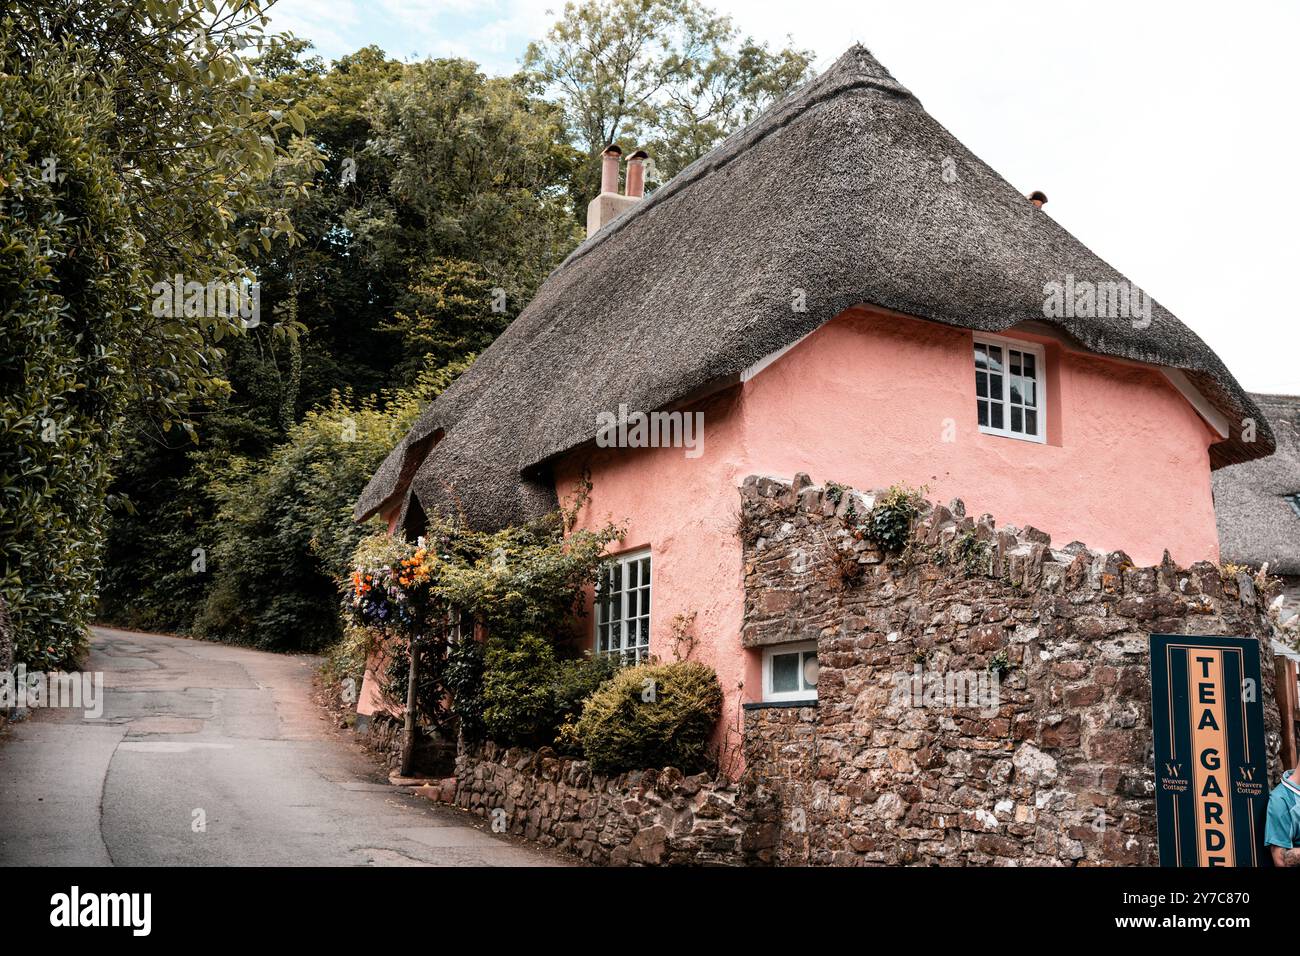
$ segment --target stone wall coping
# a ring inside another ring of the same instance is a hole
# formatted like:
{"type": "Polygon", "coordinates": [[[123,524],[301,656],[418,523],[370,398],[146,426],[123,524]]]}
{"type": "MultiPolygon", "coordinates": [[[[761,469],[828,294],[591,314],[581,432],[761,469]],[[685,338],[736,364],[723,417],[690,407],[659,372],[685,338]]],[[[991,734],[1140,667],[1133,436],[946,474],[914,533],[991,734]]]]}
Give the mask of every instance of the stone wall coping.
{"type": "MultiPolygon", "coordinates": [[[[997,526],[994,516],[982,513],[977,520],[966,515],[965,503],[955,497],[947,506],[922,498],[919,513],[913,524],[913,541],[926,546],[951,547],[961,535],[970,535],[974,541],[983,542],[989,552],[985,576],[1007,578],[1022,586],[1066,592],[1078,589],[1147,592],[1167,588],[1188,595],[1237,598],[1241,604],[1268,610],[1260,579],[1242,570],[1226,577],[1222,567],[1204,559],[1182,568],[1166,550],[1159,564],[1139,568],[1123,550],[1102,551],[1075,540],[1060,548],[1051,548],[1051,535],[1035,527],[997,526]]],[[[829,481],[816,485],[806,473],[797,473],[792,480],[763,475],[747,475],[741,486],[742,501],[756,504],[764,500],[783,513],[844,517],[850,504],[872,503],[889,489],[859,490],[829,481]],[[832,486],[839,491],[838,503],[825,497],[832,486]]],[[[872,544],[842,531],[835,536],[835,547],[853,551],[859,564],[878,564],[889,557],[872,544]]],[[[777,643],[769,635],[747,634],[741,639],[747,648],[777,643]]],[[[759,538],[755,549],[762,551],[767,539],[759,538]]]]}

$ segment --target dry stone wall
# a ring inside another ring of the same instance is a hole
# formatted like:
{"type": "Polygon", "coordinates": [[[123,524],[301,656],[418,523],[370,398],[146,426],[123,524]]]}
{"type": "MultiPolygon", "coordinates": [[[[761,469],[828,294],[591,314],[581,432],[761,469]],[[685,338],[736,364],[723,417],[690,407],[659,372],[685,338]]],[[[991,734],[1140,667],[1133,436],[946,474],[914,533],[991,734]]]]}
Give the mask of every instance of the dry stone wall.
{"type": "Polygon", "coordinates": [[[1215,565],[1137,567],[1121,552],[1099,553],[1075,541],[1059,549],[1036,528],[997,527],[991,516],[967,517],[961,503],[921,507],[909,545],[901,555],[882,554],[858,529],[879,495],[817,486],[804,474],[791,483],[751,476],[742,487],[746,603],[742,643],[750,648],[799,639],[817,640],[820,666],[817,706],[750,708],[745,713],[746,788],[756,857],[785,864],[1139,864],[1157,864],[1147,636],[1151,633],[1251,635],[1261,638],[1263,694],[1272,779],[1277,780],[1279,729],[1266,602],[1259,583],[1243,572],[1227,578],[1215,565]]]}
{"type": "Polygon", "coordinates": [[[750,858],[747,837],[753,817],[735,784],[703,774],[688,776],[673,768],[608,775],[594,774],[586,761],[558,756],[548,748],[535,751],[522,748],[503,748],[491,743],[462,747],[455,779],[455,804],[487,819],[492,827],[565,851],[591,863],[619,865],[737,865],[750,858]]]}

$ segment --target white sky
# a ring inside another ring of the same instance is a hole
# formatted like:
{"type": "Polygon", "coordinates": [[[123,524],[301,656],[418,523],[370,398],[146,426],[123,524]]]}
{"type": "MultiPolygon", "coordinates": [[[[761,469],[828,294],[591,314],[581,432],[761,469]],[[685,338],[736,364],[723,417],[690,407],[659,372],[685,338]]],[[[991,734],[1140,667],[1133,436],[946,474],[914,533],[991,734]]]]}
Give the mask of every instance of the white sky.
{"type": "MultiPolygon", "coordinates": [[[[1300,311],[1290,294],[1300,263],[1300,193],[1292,185],[1300,160],[1300,54],[1300,1],[1265,0],[1237,3],[1088,0],[978,0],[704,0],[757,39],[811,48],[824,69],[854,42],[862,42],[963,143],[1021,190],[1043,189],[1051,216],[1203,336],[1248,390],[1300,394],[1300,311]]],[[[559,0],[281,0],[271,11],[272,25],[314,41],[321,56],[334,57],[374,42],[396,57],[464,55],[494,73],[513,72],[528,40],[540,37],[563,5],[559,0]]]]}

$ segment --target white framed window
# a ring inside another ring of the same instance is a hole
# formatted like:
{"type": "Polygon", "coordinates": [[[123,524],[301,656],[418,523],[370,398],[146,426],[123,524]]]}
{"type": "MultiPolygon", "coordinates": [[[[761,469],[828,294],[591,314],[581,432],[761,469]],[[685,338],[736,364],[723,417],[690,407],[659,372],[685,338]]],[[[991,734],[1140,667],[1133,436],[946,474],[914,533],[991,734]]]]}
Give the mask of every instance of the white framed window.
{"type": "Polygon", "coordinates": [[[978,426],[982,433],[1042,443],[1046,442],[1046,400],[1045,385],[1046,371],[1044,349],[1039,345],[998,336],[976,335],[974,339],[974,354],[978,426]]]}
{"type": "Polygon", "coordinates": [[[773,702],[817,699],[818,662],[816,641],[805,642],[765,647],[763,659],[763,702],[773,702]]]}
{"type": "Polygon", "coordinates": [[[651,603],[651,553],[646,549],[618,556],[602,565],[595,595],[595,649],[597,653],[620,654],[627,663],[638,663],[649,657],[649,634],[651,603]]]}

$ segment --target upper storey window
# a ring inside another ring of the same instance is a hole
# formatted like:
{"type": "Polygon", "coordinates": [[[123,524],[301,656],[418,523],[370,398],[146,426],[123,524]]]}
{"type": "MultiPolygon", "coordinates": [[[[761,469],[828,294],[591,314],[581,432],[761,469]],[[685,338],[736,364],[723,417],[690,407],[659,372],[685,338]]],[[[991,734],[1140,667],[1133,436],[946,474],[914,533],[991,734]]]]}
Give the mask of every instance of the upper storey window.
{"type": "Polygon", "coordinates": [[[974,339],[974,353],[978,426],[983,433],[1043,443],[1046,439],[1045,388],[1045,361],[1042,347],[1025,342],[993,336],[976,335],[974,339]]]}

